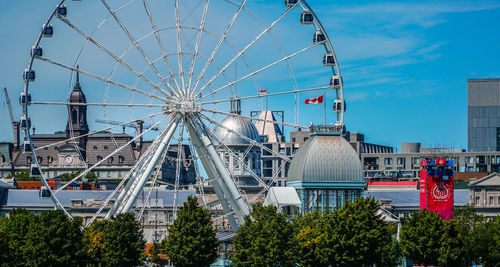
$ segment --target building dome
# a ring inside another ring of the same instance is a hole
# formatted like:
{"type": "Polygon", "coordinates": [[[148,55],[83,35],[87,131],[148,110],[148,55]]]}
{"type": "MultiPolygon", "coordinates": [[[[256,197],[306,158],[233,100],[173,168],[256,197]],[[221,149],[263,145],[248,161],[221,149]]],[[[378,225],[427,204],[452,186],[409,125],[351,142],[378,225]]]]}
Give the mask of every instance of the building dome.
{"type": "Polygon", "coordinates": [[[351,145],[341,136],[323,135],[313,135],[305,143],[301,145],[299,149],[294,156],[289,168],[288,177],[288,183],[293,182],[321,181],[330,182],[363,182],[362,169],[361,163],[357,153],[351,145]]]}
{"type": "MultiPolygon", "coordinates": [[[[231,130],[249,138],[254,141],[259,142],[260,138],[259,134],[254,124],[249,120],[245,118],[238,116],[234,115],[230,115],[221,120],[219,123],[231,130]]],[[[230,131],[229,132],[224,128],[217,126],[214,130],[215,136],[226,145],[248,145],[251,143],[247,140],[246,140],[239,135],[230,131]]]]}

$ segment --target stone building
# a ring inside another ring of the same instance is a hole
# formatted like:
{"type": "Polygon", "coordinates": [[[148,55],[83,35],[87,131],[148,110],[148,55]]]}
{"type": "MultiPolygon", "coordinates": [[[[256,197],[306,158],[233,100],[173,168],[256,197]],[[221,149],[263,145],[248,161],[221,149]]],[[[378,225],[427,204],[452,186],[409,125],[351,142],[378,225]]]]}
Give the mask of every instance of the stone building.
{"type": "Polygon", "coordinates": [[[325,211],[331,211],[342,206],[346,202],[350,201],[352,202],[363,196],[365,182],[362,175],[362,167],[358,155],[354,149],[345,138],[337,133],[331,132],[328,127],[321,126],[319,127],[311,127],[311,132],[310,136],[300,147],[294,156],[289,169],[287,185],[296,189],[302,204],[302,213],[306,213],[314,210],[325,211]]]}
{"type": "Polygon", "coordinates": [[[473,203],[477,213],[483,215],[487,217],[494,217],[500,214],[500,173],[493,173],[480,179],[475,181],[471,181],[469,185],[470,189],[470,202],[473,203]]]}

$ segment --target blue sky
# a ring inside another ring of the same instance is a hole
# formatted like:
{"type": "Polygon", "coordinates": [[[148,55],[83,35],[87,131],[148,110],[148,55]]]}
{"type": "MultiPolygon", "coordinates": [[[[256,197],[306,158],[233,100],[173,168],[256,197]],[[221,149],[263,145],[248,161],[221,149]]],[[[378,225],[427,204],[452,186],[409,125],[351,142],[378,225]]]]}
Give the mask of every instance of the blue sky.
{"type": "MultiPolygon", "coordinates": [[[[500,1],[326,1],[312,0],[308,2],[318,15],[333,43],[343,76],[345,95],[348,105],[346,124],[349,131],[366,133],[366,141],[399,147],[400,142],[421,142],[425,145],[442,145],[466,148],[467,128],[467,78],[500,77],[498,64],[500,60],[498,19],[500,15],[500,1]]],[[[27,64],[29,49],[34,42],[40,26],[58,1],[25,1],[0,1],[1,40],[0,45],[0,86],[8,88],[13,104],[17,104],[17,98],[22,88],[22,72],[27,64]]],[[[277,16],[274,6],[266,1],[250,1],[267,23],[277,16]]],[[[2,98],[0,124],[4,126],[0,132],[0,140],[11,140],[8,114],[2,98]]],[[[322,107],[302,106],[303,125],[309,120],[319,124],[318,115],[323,113],[322,107]]],[[[292,28],[282,28],[280,39],[282,44],[294,46],[299,43],[293,37],[303,35],[292,28]]],[[[69,77],[52,76],[50,80],[40,80],[39,87],[47,92],[58,93],[49,89],[53,84],[63,83],[66,91],[69,77]]],[[[79,50],[81,45],[68,34],[67,38],[59,42],[61,48],[79,50]]],[[[314,83],[322,73],[312,71],[308,78],[299,78],[301,84],[314,83]]],[[[293,109],[284,104],[271,101],[277,107],[292,115],[293,109]]],[[[45,131],[60,130],[64,127],[64,123],[48,128],[45,131]]],[[[296,68],[298,77],[310,67],[296,68]]],[[[256,54],[251,62],[265,61],[256,54]]],[[[43,116],[46,121],[55,111],[49,111],[43,116]]],[[[50,52],[50,46],[60,48],[49,42],[44,48],[50,52]]],[[[114,119],[127,121],[127,116],[121,118],[118,113],[114,119]]],[[[245,30],[253,33],[254,27],[249,24],[245,30]]],[[[20,115],[20,109],[15,105],[16,118],[20,115]]],[[[239,45],[245,42],[236,38],[235,43],[239,45]]],[[[50,68],[43,72],[50,76],[52,72],[50,68]]],[[[319,94],[311,93],[303,97],[312,97],[319,94]]],[[[87,19],[83,13],[73,13],[87,19]]],[[[102,74],[111,71],[103,67],[102,74]]],[[[98,74],[100,66],[93,66],[98,74]]],[[[285,50],[291,52],[298,50],[294,48],[285,50]]],[[[329,113],[329,121],[334,116],[329,113]]],[[[54,97],[59,100],[65,97],[54,97]]],[[[304,36],[311,35],[307,31],[304,36]]]]}

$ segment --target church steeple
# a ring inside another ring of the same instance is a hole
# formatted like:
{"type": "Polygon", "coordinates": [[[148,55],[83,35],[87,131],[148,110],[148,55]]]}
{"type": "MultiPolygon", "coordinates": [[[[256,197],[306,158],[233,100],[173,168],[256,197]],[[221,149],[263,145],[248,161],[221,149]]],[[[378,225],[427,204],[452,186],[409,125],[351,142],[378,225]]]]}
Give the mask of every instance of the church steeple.
{"type": "MultiPolygon", "coordinates": [[[[68,104],[68,119],[66,129],[66,135],[69,137],[82,135],[88,133],[89,129],[87,121],[87,106],[83,105],[74,105],[68,104]]],[[[77,104],[87,103],[85,94],[83,92],[80,85],[79,72],[79,66],[77,66],[76,75],[76,81],[73,89],[69,97],[69,103],[79,103],[77,104]]],[[[83,137],[77,141],[79,146],[84,149],[85,149],[86,142],[87,138],[83,137]]]]}

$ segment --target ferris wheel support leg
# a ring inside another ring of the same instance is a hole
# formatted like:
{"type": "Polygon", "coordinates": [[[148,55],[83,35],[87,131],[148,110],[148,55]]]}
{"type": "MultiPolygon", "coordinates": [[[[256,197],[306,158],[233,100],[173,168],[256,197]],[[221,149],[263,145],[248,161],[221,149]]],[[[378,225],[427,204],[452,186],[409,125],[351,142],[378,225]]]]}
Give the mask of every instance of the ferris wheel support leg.
{"type": "MultiPolygon", "coordinates": [[[[233,211],[229,205],[229,202],[221,187],[218,182],[212,179],[212,178],[217,176],[217,171],[211,160],[207,155],[209,153],[203,153],[198,152],[204,149],[203,143],[198,135],[190,135],[193,145],[196,150],[208,176],[209,176],[209,181],[213,188],[222,207],[225,214],[228,214],[228,220],[231,225],[233,229],[238,229],[239,227],[234,215],[233,211]]],[[[190,123],[186,122],[186,129],[192,133],[195,131],[190,123]]]]}
{"type": "MultiPolygon", "coordinates": [[[[131,175],[128,182],[115,203],[105,218],[110,218],[116,213],[125,213],[131,210],[135,201],[142,190],[150,175],[154,169],[158,161],[164,153],[171,141],[175,131],[179,123],[180,118],[178,116],[167,125],[166,134],[162,138],[156,150],[152,151],[153,155],[147,161],[140,172],[133,172],[138,175],[131,175]]],[[[147,155],[143,155],[145,158],[147,155]]]]}
{"type": "MultiPolygon", "coordinates": [[[[215,148],[201,124],[201,120],[195,115],[188,118],[186,123],[188,131],[193,138],[193,142],[205,168],[213,171],[213,173],[207,173],[213,181],[219,185],[226,197],[220,200],[228,199],[230,204],[240,223],[244,223],[245,219],[245,216],[249,215],[250,210],[247,204],[238,190],[228,171],[217,153],[215,148]]],[[[236,229],[239,227],[232,226],[236,229]]]]}

